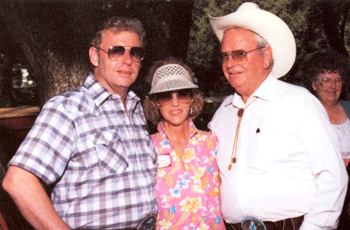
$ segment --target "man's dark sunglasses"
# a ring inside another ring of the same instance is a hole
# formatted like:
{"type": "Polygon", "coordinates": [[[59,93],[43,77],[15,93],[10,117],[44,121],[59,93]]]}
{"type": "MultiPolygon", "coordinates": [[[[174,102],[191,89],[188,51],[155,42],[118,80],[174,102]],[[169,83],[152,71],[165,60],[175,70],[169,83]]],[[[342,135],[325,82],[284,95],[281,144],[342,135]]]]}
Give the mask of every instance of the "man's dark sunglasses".
{"type": "Polygon", "coordinates": [[[130,54],[130,56],[133,61],[140,62],[143,60],[145,54],[144,49],[145,48],[139,47],[132,47],[116,46],[112,46],[107,51],[103,49],[95,47],[98,50],[100,50],[108,54],[109,59],[113,61],[118,61],[124,56],[125,52],[125,50],[128,50],[130,54]]]}

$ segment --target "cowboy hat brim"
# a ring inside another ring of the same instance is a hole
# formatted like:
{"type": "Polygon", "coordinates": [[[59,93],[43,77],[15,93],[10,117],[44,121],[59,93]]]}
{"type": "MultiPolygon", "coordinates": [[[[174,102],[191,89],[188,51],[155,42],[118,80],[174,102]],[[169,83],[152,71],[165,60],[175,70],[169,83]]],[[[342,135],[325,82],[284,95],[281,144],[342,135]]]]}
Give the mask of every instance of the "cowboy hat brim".
{"type": "Polygon", "coordinates": [[[284,21],[275,15],[267,11],[262,10],[254,3],[243,3],[237,10],[236,12],[220,17],[213,17],[209,14],[209,19],[213,30],[220,42],[222,42],[225,30],[235,27],[241,27],[250,30],[264,38],[269,44],[271,46],[274,63],[272,70],[273,75],[278,78],[287,74],[294,64],[296,57],[296,45],[294,37],[290,29],[284,21]]]}

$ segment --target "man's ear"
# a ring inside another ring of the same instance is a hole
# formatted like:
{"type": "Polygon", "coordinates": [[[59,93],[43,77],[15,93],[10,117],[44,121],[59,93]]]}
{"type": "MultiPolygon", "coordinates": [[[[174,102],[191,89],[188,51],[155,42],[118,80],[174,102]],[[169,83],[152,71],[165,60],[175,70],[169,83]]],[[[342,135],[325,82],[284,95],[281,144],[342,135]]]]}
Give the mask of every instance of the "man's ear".
{"type": "Polygon", "coordinates": [[[98,65],[99,57],[97,49],[95,47],[91,46],[89,50],[89,55],[90,61],[94,67],[97,67],[98,65]]]}
{"type": "Polygon", "coordinates": [[[312,81],[312,87],[315,92],[316,90],[316,82],[314,81],[312,81]]]}
{"type": "Polygon", "coordinates": [[[268,69],[269,68],[271,67],[272,57],[272,51],[271,46],[268,46],[263,48],[264,56],[264,68],[268,69]]]}

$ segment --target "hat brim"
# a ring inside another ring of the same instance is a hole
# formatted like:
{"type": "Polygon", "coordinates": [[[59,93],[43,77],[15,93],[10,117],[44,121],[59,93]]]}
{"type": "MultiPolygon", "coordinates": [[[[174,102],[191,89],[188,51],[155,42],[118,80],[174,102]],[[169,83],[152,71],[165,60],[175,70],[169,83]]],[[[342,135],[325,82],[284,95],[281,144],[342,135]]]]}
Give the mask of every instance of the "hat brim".
{"type": "Polygon", "coordinates": [[[241,27],[250,30],[264,38],[268,42],[272,49],[274,64],[272,71],[273,75],[278,78],[287,74],[294,64],[296,57],[296,45],[294,37],[290,29],[284,21],[272,13],[258,8],[254,9],[238,11],[221,17],[213,17],[209,15],[210,22],[215,34],[221,43],[226,30],[233,27],[241,27]]]}

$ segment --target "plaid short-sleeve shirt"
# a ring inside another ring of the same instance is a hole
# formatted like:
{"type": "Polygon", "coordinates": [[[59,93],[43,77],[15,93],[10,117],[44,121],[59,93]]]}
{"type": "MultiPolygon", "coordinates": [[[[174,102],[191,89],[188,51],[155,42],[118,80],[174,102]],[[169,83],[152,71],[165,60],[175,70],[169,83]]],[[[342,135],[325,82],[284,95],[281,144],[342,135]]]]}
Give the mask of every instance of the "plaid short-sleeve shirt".
{"type": "Polygon", "coordinates": [[[96,229],[112,229],[135,228],[148,214],[157,212],[155,192],[155,182],[157,169],[156,162],[156,154],[146,127],[146,123],[138,97],[132,92],[128,93],[126,100],[127,114],[119,96],[110,93],[90,74],[83,86],[55,97],[46,103],[28,135],[11,161],[9,165],[15,165],[31,172],[47,184],[55,184],[51,197],[54,206],[60,216],[71,228],[96,229]]]}

